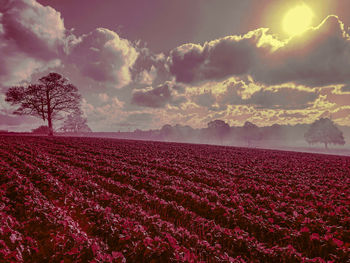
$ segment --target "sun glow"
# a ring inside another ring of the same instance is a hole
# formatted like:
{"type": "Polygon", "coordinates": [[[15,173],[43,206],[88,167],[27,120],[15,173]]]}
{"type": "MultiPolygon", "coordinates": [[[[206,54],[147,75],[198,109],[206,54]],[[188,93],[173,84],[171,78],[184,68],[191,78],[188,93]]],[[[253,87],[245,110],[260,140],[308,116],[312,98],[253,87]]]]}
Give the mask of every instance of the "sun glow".
{"type": "Polygon", "coordinates": [[[314,15],[313,11],[305,4],[304,4],[297,6],[292,9],[288,11],[283,20],[283,28],[286,33],[291,36],[299,35],[305,32],[311,25],[312,20],[314,16],[314,15]]]}

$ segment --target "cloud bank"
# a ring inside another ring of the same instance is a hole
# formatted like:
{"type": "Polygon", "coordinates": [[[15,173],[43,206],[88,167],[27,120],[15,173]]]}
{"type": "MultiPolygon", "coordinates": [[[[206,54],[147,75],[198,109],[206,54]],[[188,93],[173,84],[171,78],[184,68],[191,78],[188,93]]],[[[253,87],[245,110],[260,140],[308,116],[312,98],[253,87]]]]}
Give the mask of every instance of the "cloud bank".
{"type": "MultiPolygon", "coordinates": [[[[0,8],[0,82],[0,87],[4,92],[7,86],[22,84],[36,76],[52,70],[70,76],[70,80],[78,87],[84,96],[85,101],[84,108],[92,128],[110,130],[138,127],[147,128],[160,127],[166,123],[205,126],[207,122],[216,118],[222,118],[229,123],[249,121],[262,125],[274,122],[285,123],[294,120],[309,122],[328,112],[338,116],[339,123],[346,124],[349,120],[345,116],[349,102],[348,98],[350,78],[350,38],[348,29],[337,16],[329,16],[318,26],[307,30],[303,35],[284,40],[272,34],[265,28],[260,28],[241,35],[232,35],[208,41],[204,43],[187,43],[159,54],[153,53],[148,47],[124,38],[119,34],[107,28],[98,28],[81,35],[76,35],[72,29],[67,29],[61,14],[49,6],[44,6],[33,0],[4,0],[0,8]]],[[[0,121],[8,126],[15,122],[12,115],[1,105],[0,121]]]]}
{"type": "Polygon", "coordinates": [[[250,32],[243,36],[231,36],[208,42],[202,45],[196,44],[185,44],[171,51],[169,58],[170,71],[175,77],[178,82],[191,83],[202,81],[219,80],[232,76],[251,75],[255,81],[268,85],[274,85],[292,82],[296,84],[315,86],[322,86],[332,84],[341,84],[350,80],[350,36],[343,23],[335,16],[328,16],[318,27],[307,30],[304,35],[296,36],[285,42],[281,42],[274,36],[270,35],[266,29],[260,29],[250,32]]]}

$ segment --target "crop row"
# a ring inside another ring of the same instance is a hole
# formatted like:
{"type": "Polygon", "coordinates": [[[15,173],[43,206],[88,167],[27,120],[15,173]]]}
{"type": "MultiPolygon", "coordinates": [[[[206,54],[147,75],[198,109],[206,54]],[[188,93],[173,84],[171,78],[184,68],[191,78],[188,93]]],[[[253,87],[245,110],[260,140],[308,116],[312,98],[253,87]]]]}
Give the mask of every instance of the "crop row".
{"type": "Polygon", "coordinates": [[[350,176],[350,159],[345,157],[196,145],[75,138],[15,137],[2,137],[0,141],[1,173],[7,175],[0,179],[1,192],[0,211],[2,218],[0,232],[0,253],[7,261],[67,260],[82,261],[92,259],[96,262],[152,262],[198,262],[242,262],[249,261],[292,262],[297,261],[312,262],[339,261],[346,262],[350,252],[350,176]]]}

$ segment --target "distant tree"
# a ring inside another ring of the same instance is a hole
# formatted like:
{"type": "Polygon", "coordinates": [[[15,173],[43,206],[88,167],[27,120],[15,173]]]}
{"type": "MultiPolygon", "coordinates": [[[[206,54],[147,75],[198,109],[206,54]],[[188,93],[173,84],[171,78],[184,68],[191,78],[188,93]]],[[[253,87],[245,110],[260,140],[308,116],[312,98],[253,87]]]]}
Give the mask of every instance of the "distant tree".
{"type": "Polygon", "coordinates": [[[173,128],[174,134],[173,136],[175,141],[182,142],[194,142],[194,131],[192,127],[188,125],[183,126],[183,125],[176,124],[173,128]]]}
{"type": "Polygon", "coordinates": [[[219,140],[222,145],[224,139],[229,135],[230,131],[230,127],[227,123],[222,120],[215,120],[208,123],[208,128],[209,136],[215,140],[219,140]]]}
{"type": "Polygon", "coordinates": [[[262,127],[260,128],[261,132],[261,139],[265,141],[278,141],[282,140],[284,135],[283,133],[282,126],[278,124],[274,124],[271,126],[262,127]]]}
{"type": "Polygon", "coordinates": [[[333,121],[328,118],[322,118],[318,120],[317,120],[313,123],[311,125],[308,131],[304,134],[305,139],[309,144],[322,143],[324,144],[326,149],[328,149],[328,144],[333,144],[344,145],[345,141],[342,132],[336,126],[333,121]]]}
{"type": "Polygon", "coordinates": [[[49,134],[50,131],[48,126],[44,125],[41,126],[40,126],[37,128],[32,130],[32,133],[37,134],[47,134],[45,135],[49,134]]]}
{"type": "Polygon", "coordinates": [[[253,141],[258,141],[262,139],[262,135],[260,131],[258,126],[248,121],[246,121],[243,126],[241,132],[241,136],[246,142],[248,146],[251,146],[253,141]]]}
{"type": "Polygon", "coordinates": [[[19,86],[21,87],[11,87],[6,94],[6,101],[14,105],[21,105],[18,109],[14,111],[14,114],[23,115],[32,115],[48,121],[49,135],[53,136],[53,120],[58,119],[61,112],[70,112],[76,110],[79,106],[81,97],[78,93],[78,89],[73,85],[69,83],[63,76],[57,73],[49,73],[49,74],[39,79],[39,84],[31,84],[27,87],[19,86]]]}
{"type": "Polygon", "coordinates": [[[82,111],[79,109],[78,109],[74,111],[74,112],[67,116],[60,130],[66,132],[78,133],[83,132],[92,132],[90,128],[87,123],[87,118],[84,117],[82,111]]]}
{"type": "Polygon", "coordinates": [[[173,127],[171,125],[167,124],[165,124],[160,130],[160,134],[161,140],[171,140],[171,138],[173,134],[173,127]]]}
{"type": "Polygon", "coordinates": [[[134,131],[134,137],[137,139],[142,139],[144,133],[141,129],[137,129],[135,130],[134,131]]]}

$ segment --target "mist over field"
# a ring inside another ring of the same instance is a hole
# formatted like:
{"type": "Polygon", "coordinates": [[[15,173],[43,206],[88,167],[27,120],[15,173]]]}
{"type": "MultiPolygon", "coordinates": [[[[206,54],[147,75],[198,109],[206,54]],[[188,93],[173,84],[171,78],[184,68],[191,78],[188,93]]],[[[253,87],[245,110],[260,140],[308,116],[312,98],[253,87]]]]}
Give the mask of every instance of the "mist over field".
{"type": "MultiPolygon", "coordinates": [[[[137,130],[130,132],[100,132],[78,133],[56,133],[60,136],[67,136],[113,138],[121,139],[144,140],[171,142],[201,144],[209,144],[227,146],[274,149],[294,151],[333,154],[346,155],[350,155],[350,148],[342,145],[331,145],[327,150],[321,143],[313,144],[308,144],[304,137],[305,134],[310,127],[310,125],[301,124],[292,126],[290,125],[279,125],[263,127],[258,128],[257,133],[253,139],[249,140],[243,127],[230,127],[229,131],[223,135],[218,131],[211,131],[207,128],[198,129],[194,129],[189,126],[183,126],[178,124],[173,126],[169,125],[165,125],[161,129],[145,130],[137,130]]],[[[350,127],[340,127],[340,130],[343,131],[344,138],[346,142],[350,141],[350,127]]]]}

